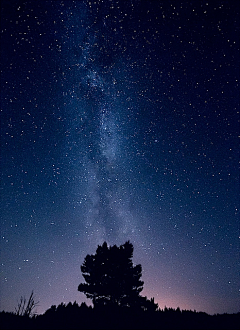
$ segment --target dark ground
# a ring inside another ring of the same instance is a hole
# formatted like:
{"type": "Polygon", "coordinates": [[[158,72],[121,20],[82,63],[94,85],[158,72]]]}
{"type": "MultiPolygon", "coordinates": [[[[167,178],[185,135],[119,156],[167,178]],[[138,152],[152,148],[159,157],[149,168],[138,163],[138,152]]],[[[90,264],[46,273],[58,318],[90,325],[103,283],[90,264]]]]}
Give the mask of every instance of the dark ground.
{"type": "Polygon", "coordinates": [[[71,303],[66,306],[62,304],[57,307],[53,306],[42,315],[35,316],[30,318],[27,316],[18,316],[12,313],[0,312],[0,328],[5,329],[83,329],[170,329],[239,329],[240,319],[240,313],[234,314],[225,314],[209,315],[205,313],[192,311],[182,311],[179,309],[165,309],[164,311],[146,312],[140,310],[120,309],[114,309],[104,308],[94,309],[85,305],[79,306],[71,303]]]}

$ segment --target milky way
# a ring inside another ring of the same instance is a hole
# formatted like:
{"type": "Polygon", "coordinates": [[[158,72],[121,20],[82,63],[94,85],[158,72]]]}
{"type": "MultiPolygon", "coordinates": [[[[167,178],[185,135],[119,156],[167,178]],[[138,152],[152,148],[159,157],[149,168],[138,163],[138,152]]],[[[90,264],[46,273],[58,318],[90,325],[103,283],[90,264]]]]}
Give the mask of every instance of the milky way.
{"type": "Polygon", "coordinates": [[[210,313],[238,312],[239,302],[239,242],[238,227],[239,190],[238,157],[239,105],[238,101],[239,57],[237,6],[229,1],[194,2],[124,1],[5,1],[1,2],[1,41],[3,45],[1,53],[1,137],[2,159],[1,246],[2,255],[1,309],[13,311],[17,301],[22,295],[28,296],[33,288],[40,305],[37,312],[42,313],[52,305],[74,301],[91,303],[76,289],[82,280],[80,266],[86,254],[95,252],[98,245],[105,241],[109,244],[122,244],[129,239],[134,245],[134,263],[140,263],[143,269],[144,295],[155,298],[161,309],[165,306],[200,310],[210,313]]]}

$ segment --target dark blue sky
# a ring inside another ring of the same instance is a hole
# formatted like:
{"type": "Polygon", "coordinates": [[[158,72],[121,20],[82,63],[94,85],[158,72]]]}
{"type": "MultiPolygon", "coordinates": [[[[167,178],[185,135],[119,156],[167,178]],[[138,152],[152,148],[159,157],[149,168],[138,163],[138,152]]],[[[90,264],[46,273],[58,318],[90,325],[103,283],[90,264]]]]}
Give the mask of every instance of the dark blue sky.
{"type": "Polygon", "coordinates": [[[97,245],[106,240],[110,244],[122,244],[129,239],[134,245],[134,263],[141,263],[143,268],[144,295],[155,298],[161,309],[165,306],[214,313],[233,313],[239,311],[239,175],[238,171],[239,93],[239,7],[234,1],[84,1],[12,1],[2,0],[1,5],[1,115],[2,196],[1,209],[1,310],[13,311],[21,295],[29,296],[32,289],[40,303],[37,312],[42,313],[52,305],[72,301],[85,301],[84,295],[76,290],[82,279],[80,267],[86,254],[95,252],[97,245]]]}

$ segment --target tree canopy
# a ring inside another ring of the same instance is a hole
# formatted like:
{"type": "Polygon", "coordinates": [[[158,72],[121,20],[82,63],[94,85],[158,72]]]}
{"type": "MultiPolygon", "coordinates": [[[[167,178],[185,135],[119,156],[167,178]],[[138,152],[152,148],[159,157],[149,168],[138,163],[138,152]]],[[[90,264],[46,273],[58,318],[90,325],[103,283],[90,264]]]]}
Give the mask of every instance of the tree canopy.
{"type": "Polygon", "coordinates": [[[133,246],[128,240],[126,243],[117,247],[116,245],[108,247],[107,243],[105,242],[100,246],[97,247],[96,254],[86,256],[82,265],[81,270],[86,283],[79,284],[78,291],[83,292],[88,298],[92,299],[94,306],[99,305],[108,305],[135,307],[142,304],[146,305],[147,297],[141,297],[140,292],[142,291],[144,282],[140,280],[142,273],[142,269],[141,264],[134,266],[132,261],[133,253],[133,246]]]}

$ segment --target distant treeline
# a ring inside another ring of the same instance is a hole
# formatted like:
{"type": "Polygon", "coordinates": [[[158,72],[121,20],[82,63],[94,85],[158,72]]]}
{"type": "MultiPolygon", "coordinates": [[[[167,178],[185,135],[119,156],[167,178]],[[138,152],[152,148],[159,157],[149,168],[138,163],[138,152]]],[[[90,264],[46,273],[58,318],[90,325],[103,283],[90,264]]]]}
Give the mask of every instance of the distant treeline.
{"type": "Polygon", "coordinates": [[[16,315],[14,313],[0,312],[0,329],[37,329],[41,330],[46,329],[111,329],[157,329],[161,330],[168,329],[225,329],[239,329],[240,321],[240,313],[234,314],[224,314],[210,315],[200,312],[168,308],[162,310],[152,311],[123,307],[119,308],[115,307],[107,307],[105,306],[92,308],[83,303],[79,306],[76,302],[65,305],[63,303],[58,306],[53,306],[41,315],[36,315],[32,317],[16,315]]]}

